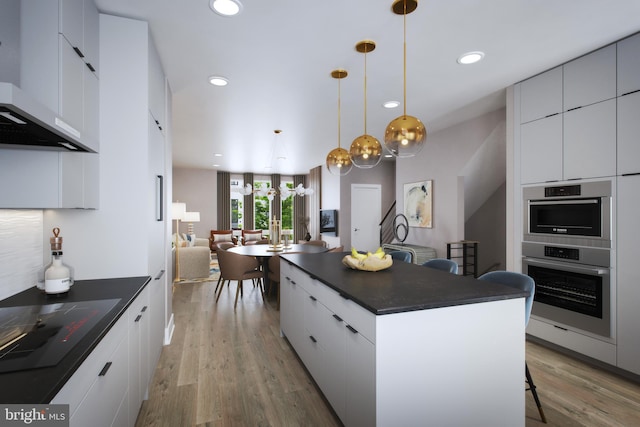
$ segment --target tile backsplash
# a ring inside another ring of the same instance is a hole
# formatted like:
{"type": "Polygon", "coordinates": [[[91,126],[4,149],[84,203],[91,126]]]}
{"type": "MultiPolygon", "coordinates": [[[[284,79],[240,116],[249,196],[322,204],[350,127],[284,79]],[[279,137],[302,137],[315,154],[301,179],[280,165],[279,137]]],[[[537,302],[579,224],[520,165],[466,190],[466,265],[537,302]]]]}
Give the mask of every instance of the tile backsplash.
{"type": "Polygon", "coordinates": [[[0,210],[0,299],[3,299],[35,285],[37,272],[43,265],[43,210],[0,210]]]}

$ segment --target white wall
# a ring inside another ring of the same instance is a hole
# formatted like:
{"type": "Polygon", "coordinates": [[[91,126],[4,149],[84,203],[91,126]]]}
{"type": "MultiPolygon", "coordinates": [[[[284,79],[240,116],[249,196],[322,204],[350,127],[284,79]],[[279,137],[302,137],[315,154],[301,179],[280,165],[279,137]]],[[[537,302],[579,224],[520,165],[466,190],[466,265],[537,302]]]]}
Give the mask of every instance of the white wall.
{"type": "MultiPolygon", "coordinates": [[[[465,166],[476,152],[498,126],[504,126],[505,110],[501,109],[429,135],[422,151],[415,157],[396,160],[396,184],[397,213],[402,213],[404,208],[403,185],[408,183],[433,179],[433,229],[410,227],[406,243],[421,245],[435,248],[439,257],[446,257],[446,243],[464,239],[464,198],[459,196],[464,187],[463,180],[459,178],[465,166]]],[[[487,165],[489,171],[492,165],[487,165]]]]}
{"type": "MultiPolygon", "coordinates": [[[[187,211],[200,213],[200,223],[194,223],[194,231],[197,237],[208,238],[211,230],[217,229],[217,170],[182,168],[173,168],[173,198],[172,203],[177,201],[186,203],[187,211]]],[[[188,224],[180,223],[180,232],[187,233],[188,224]]],[[[175,220],[172,226],[175,229],[175,220]]]]}

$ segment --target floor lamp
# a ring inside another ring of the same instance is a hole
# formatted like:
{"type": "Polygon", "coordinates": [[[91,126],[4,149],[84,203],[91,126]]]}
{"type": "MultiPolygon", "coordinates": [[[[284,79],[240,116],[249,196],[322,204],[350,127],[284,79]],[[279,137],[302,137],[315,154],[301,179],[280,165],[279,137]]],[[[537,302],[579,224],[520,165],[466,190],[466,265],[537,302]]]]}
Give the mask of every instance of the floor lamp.
{"type": "Polygon", "coordinates": [[[175,237],[176,235],[175,248],[176,248],[175,255],[175,259],[176,273],[174,281],[175,282],[180,280],[179,250],[180,245],[179,242],[179,222],[184,219],[186,211],[186,204],[184,203],[174,202],[171,209],[172,219],[176,221],[176,230],[175,237]]]}

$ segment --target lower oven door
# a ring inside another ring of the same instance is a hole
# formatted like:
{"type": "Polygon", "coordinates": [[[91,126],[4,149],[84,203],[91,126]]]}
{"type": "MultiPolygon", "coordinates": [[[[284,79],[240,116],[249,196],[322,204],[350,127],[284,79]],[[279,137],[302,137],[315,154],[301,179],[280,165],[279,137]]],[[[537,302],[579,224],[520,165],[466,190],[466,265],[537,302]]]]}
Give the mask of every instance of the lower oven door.
{"type": "Polygon", "coordinates": [[[536,283],[532,315],[604,337],[611,337],[611,325],[610,302],[611,296],[609,268],[559,261],[551,261],[535,258],[523,257],[523,272],[533,278],[536,283]]]}

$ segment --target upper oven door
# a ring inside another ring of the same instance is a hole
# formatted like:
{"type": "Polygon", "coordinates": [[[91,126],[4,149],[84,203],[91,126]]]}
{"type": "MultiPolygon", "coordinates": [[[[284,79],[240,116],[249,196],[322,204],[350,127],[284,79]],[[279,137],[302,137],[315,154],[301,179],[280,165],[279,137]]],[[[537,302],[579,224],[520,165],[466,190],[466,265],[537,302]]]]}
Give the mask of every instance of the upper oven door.
{"type": "Polygon", "coordinates": [[[523,241],[570,245],[610,248],[611,242],[611,184],[608,180],[603,182],[593,182],[574,185],[548,187],[526,187],[523,192],[524,229],[523,241]]]}

